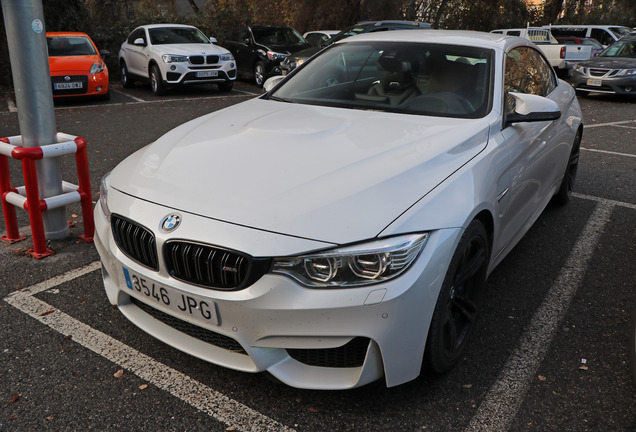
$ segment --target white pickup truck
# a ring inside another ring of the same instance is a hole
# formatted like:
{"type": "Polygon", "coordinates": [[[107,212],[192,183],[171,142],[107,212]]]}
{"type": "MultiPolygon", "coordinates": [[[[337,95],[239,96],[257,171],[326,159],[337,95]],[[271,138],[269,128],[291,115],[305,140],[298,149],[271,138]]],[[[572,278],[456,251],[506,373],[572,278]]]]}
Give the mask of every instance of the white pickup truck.
{"type": "Polygon", "coordinates": [[[568,76],[572,67],[576,62],[588,59],[592,57],[592,47],[584,45],[567,45],[559,44],[557,40],[553,37],[549,29],[536,27],[526,27],[528,28],[506,29],[491,30],[492,33],[496,33],[520,37],[528,39],[537,45],[541,50],[549,61],[551,65],[557,72],[560,76],[568,76]]]}

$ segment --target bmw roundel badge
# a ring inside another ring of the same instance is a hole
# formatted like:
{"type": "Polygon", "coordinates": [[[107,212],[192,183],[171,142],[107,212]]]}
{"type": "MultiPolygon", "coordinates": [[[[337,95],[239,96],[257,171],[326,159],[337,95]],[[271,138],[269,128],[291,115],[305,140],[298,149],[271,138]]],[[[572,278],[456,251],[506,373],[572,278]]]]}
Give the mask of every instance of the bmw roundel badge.
{"type": "Polygon", "coordinates": [[[174,213],[169,215],[168,215],[162,220],[161,227],[162,231],[167,232],[171,232],[175,230],[179,225],[181,221],[181,215],[177,214],[178,213],[174,213]]]}

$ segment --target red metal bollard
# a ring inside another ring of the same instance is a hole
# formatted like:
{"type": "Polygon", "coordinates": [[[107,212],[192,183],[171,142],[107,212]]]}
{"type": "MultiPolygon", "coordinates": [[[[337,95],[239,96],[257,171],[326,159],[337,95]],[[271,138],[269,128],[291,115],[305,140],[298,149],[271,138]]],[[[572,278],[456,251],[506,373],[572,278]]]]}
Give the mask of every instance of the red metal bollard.
{"type": "Polygon", "coordinates": [[[58,143],[54,145],[24,148],[14,144],[21,141],[21,137],[0,138],[0,191],[8,234],[1,239],[12,243],[26,238],[19,236],[14,206],[18,206],[28,211],[33,239],[34,248],[28,252],[36,258],[42,258],[55,252],[47,248],[42,216],[42,212],[71,203],[80,202],[84,221],[84,234],[79,237],[88,242],[92,242],[94,234],[94,223],[92,209],[92,199],[86,145],[85,139],[61,133],[57,133],[58,143]],[[75,152],[77,173],[79,186],[63,182],[64,194],[40,199],[35,165],[35,161],[43,158],[64,156],[75,152]],[[24,194],[19,193],[19,189],[11,188],[8,166],[7,155],[22,162],[24,181],[24,194]]]}

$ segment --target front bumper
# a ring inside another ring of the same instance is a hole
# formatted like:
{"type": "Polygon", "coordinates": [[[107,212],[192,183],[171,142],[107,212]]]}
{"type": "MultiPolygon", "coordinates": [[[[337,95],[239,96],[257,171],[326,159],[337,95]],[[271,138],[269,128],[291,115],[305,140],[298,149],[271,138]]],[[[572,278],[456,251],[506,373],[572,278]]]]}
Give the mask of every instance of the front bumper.
{"type": "Polygon", "coordinates": [[[636,76],[622,77],[607,76],[605,73],[599,76],[593,76],[587,73],[583,74],[574,70],[571,80],[571,83],[575,90],[579,91],[599,93],[605,93],[621,95],[631,95],[636,96],[636,76]]]}
{"type": "Polygon", "coordinates": [[[107,94],[109,90],[109,76],[107,70],[93,75],[85,73],[81,73],[76,71],[64,71],[62,72],[56,72],[51,75],[51,83],[53,96],[56,98],[86,96],[102,96],[107,94]],[[59,88],[64,86],[71,88],[59,88]]]}
{"type": "MultiPolygon", "coordinates": [[[[117,248],[109,224],[98,203],[95,209],[96,228],[95,243],[102,260],[103,278],[108,299],[131,321],[149,334],[174,347],[204,360],[226,367],[247,372],[267,371],[284,383],[295,387],[313,389],[344,389],[358,387],[385,376],[387,386],[394,386],[415,379],[419,373],[430,321],[444,275],[460,234],[458,228],[432,232],[427,244],[412,268],[399,278],[382,284],[348,289],[308,289],[283,276],[268,274],[241,291],[218,291],[195,286],[175,279],[166,273],[161,257],[158,271],[151,270],[127,257],[117,248]],[[123,268],[183,295],[205,299],[205,305],[215,309],[217,320],[202,322],[191,314],[179,313],[127,286],[123,268]]],[[[260,239],[255,243],[272,245],[268,256],[282,256],[281,243],[290,255],[315,248],[317,243],[232,225],[185,213],[177,237],[241,250],[257,255],[248,245],[253,234],[260,239]]],[[[156,229],[159,220],[175,210],[131,198],[112,190],[109,194],[109,209],[134,220],[155,232],[158,253],[169,236],[156,229]]]]}
{"type": "Polygon", "coordinates": [[[234,61],[229,61],[211,65],[193,65],[185,62],[163,63],[161,65],[166,84],[171,85],[182,85],[202,83],[217,83],[221,82],[234,81],[237,75],[236,69],[236,65],[234,61]]]}

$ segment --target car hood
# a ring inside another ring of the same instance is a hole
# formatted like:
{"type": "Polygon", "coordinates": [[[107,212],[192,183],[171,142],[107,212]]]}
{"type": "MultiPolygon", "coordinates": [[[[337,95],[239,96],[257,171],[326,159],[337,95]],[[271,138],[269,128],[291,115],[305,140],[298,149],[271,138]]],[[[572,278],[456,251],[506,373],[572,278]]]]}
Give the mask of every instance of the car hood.
{"type": "Polygon", "coordinates": [[[303,59],[309,58],[311,57],[325,47],[310,47],[312,48],[305,49],[297,52],[293,54],[289,57],[303,59]]]}
{"type": "Polygon", "coordinates": [[[636,58],[622,57],[601,57],[597,56],[581,62],[578,62],[578,65],[585,67],[599,68],[616,69],[627,69],[636,68],[636,58]]]}
{"type": "Polygon", "coordinates": [[[73,71],[80,71],[84,74],[88,74],[93,64],[102,62],[99,56],[95,55],[89,55],[85,56],[71,56],[49,57],[50,74],[54,74],[59,72],[63,73],[73,71]]]}
{"type": "Polygon", "coordinates": [[[178,210],[248,227],[315,240],[341,244],[374,237],[411,206],[480,152],[487,145],[488,127],[486,120],[452,119],[313,106],[254,99],[191,121],[169,132],[154,143],[133,154],[114,169],[109,181],[112,187],[132,196],[178,210]]]}
{"type": "Polygon", "coordinates": [[[267,44],[267,45],[257,42],[261,46],[266,49],[269,50],[280,53],[288,53],[292,54],[301,51],[311,46],[307,43],[290,45],[286,44],[267,44]]]}
{"type": "Polygon", "coordinates": [[[228,53],[230,52],[222,47],[212,44],[201,43],[201,44],[194,43],[192,44],[170,44],[152,45],[152,50],[159,55],[167,54],[184,55],[218,55],[228,53]]]}

